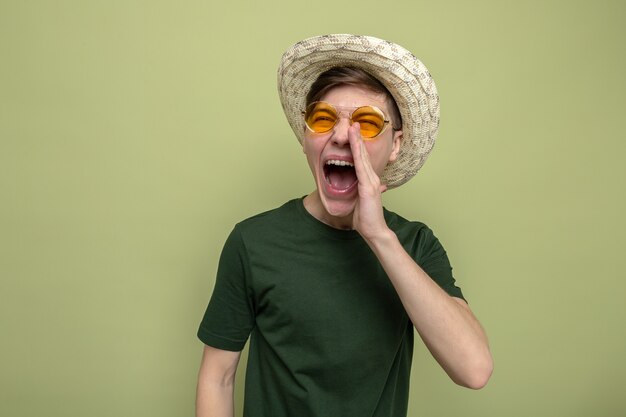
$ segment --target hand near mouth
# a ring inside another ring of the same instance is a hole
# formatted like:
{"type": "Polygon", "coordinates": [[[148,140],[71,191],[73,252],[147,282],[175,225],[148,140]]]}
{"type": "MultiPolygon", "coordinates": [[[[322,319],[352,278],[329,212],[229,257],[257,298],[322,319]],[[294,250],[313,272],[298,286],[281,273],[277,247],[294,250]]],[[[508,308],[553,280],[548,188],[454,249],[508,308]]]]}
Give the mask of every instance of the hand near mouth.
{"type": "Polygon", "coordinates": [[[348,133],[351,150],[353,156],[356,174],[358,182],[358,199],[353,214],[352,227],[359,232],[364,239],[370,240],[383,235],[389,231],[383,215],[382,194],[388,187],[383,184],[371,165],[370,158],[364,142],[361,137],[359,124],[354,122],[349,129],[348,133]]]}

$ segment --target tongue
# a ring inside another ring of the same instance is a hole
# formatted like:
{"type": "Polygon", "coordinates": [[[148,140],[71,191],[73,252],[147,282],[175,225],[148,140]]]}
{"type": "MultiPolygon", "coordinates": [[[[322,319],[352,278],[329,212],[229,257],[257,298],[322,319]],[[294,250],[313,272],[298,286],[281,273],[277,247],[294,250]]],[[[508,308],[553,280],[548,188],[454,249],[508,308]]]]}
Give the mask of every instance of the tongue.
{"type": "Polygon", "coordinates": [[[332,187],[337,189],[344,190],[348,188],[355,183],[357,179],[356,174],[354,168],[350,167],[345,167],[335,166],[329,170],[328,175],[328,180],[332,187]]]}

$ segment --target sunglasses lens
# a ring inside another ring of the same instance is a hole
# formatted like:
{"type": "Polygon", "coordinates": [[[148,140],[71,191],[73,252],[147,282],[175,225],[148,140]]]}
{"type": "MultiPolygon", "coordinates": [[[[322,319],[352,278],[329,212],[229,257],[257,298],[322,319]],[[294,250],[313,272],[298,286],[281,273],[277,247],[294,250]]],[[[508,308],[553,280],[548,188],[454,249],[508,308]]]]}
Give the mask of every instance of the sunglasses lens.
{"type": "Polygon", "coordinates": [[[323,133],[328,131],[333,128],[337,120],[337,113],[333,107],[326,103],[320,102],[315,102],[308,106],[305,113],[305,121],[308,127],[313,131],[319,133],[323,133]]]}
{"type": "Polygon", "coordinates": [[[385,125],[385,117],[383,113],[376,108],[370,106],[367,106],[356,109],[352,116],[352,122],[358,122],[360,126],[361,134],[363,138],[372,138],[381,133],[385,125]]]}
{"type": "MultiPolygon", "coordinates": [[[[317,133],[324,133],[330,131],[336,124],[339,117],[335,108],[330,104],[323,102],[314,102],[309,105],[304,113],[305,122],[309,129],[317,133]]],[[[365,139],[370,139],[375,137],[381,133],[386,125],[385,116],[380,109],[370,106],[364,106],[357,109],[351,114],[351,123],[359,122],[361,135],[365,139]]]]}

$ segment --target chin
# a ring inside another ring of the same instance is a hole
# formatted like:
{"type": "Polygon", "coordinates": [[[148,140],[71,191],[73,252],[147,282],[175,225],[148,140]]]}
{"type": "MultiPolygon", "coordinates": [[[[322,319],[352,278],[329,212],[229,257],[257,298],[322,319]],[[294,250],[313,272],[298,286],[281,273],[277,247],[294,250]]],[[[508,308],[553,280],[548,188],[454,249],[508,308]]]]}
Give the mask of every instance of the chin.
{"type": "Polygon", "coordinates": [[[330,199],[325,196],[322,199],[322,203],[326,211],[330,216],[340,218],[344,218],[352,215],[354,211],[356,204],[356,198],[352,198],[344,200],[330,199]]]}

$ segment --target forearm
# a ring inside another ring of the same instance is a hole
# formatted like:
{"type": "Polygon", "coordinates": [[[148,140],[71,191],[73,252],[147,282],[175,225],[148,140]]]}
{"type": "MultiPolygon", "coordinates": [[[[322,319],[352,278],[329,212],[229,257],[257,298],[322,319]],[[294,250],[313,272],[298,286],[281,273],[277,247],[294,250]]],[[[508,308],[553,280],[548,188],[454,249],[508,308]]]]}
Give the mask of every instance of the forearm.
{"type": "Polygon", "coordinates": [[[479,388],[485,385],[492,371],[492,360],[486,335],[480,324],[464,301],[450,296],[433,281],[406,252],[392,231],[388,230],[374,238],[366,240],[378,258],[390,279],[408,315],[416,329],[435,358],[455,382],[466,387],[479,388]]]}
{"type": "Polygon", "coordinates": [[[197,387],[196,404],[196,417],[234,417],[234,388],[232,383],[219,383],[211,381],[204,381],[200,380],[197,387]]]}

